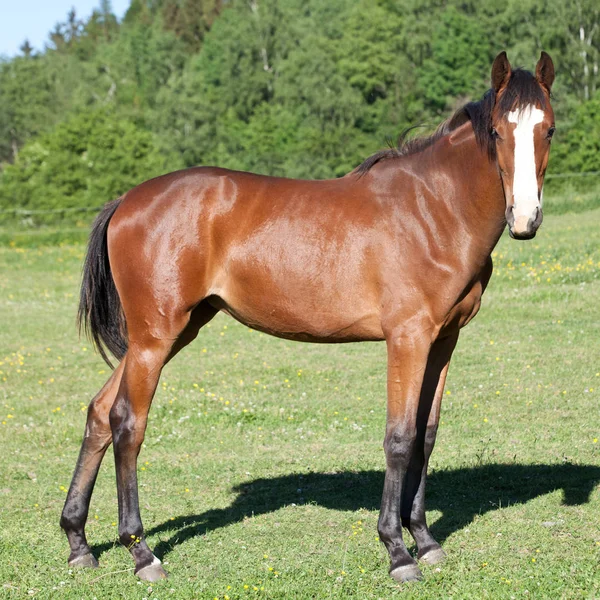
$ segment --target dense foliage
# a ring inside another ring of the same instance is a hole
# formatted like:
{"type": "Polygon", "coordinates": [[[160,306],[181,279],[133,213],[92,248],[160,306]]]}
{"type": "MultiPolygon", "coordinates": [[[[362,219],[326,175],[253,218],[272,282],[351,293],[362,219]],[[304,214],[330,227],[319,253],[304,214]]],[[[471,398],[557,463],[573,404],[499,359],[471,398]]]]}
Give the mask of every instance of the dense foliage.
{"type": "MultiPolygon", "coordinates": [[[[490,64],[499,50],[506,49],[513,64],[533,67],[542,48],[551,53],[558,69],[555,94],[558,128],[551,172],[600,171],[600,32],[600,4],[595,0],[511,0],[501,3],[454,0],[143,0],[134,0],[121,23],[112,14],[109,0],[102,0],[97,10],[84,22],[73,11],[50,34],[46,49],[37,54],[24,42],[21,55],[0,62],[0,211],[16,207],[41,209],[99,205],[147,178],[184,166],[211,164],[293,177],[322,178],[340,176],[408,127],[419,123],[430,129],[464,101],[479,97],[488,86],[490,64]]],[[[600,178],[582,176],[581,181],[597,183],[600,178]]]]}

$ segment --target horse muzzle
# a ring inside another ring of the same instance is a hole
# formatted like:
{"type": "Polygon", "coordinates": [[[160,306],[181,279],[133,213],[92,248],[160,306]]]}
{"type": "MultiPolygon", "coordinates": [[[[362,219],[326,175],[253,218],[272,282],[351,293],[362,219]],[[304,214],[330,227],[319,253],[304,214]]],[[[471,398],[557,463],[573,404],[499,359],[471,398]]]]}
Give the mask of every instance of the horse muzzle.
{"type": "Polygon", "coordinates": [[[510,235],[513,239],[522,240],[528,240],[534,238],[539,227],[543,219],[543,214],[541,206],[536,207],[532,214],[527,215],[519,214],[515,216],[514,211],[514,206],[509,206],[506,211],[506,221],[508,225],[510,235]]]}

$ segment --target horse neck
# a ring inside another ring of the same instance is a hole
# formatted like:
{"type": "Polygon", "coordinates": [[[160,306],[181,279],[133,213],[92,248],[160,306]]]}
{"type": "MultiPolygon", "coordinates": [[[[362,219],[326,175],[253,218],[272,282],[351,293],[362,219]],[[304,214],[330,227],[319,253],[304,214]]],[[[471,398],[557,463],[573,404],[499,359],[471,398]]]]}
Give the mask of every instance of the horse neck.
{"type": "MultiPolygon", "coordinates": [[[[448,243],[460,245],[461,250],[468,248],[475,265],[482,265],[489,256],[497,243],[505,227],[505,200],[502,184],[497,165],[477,143],[472,126],[469,121],[450,134],[441,138],[425,150],[397,161],[389,161],[388,167],[396,170],[394,189],[407,189],[407,177],[416,182],[416,186],[427,191],[415,194],[416,209],[425,213],[440,237],[440,243],[447,247],[448,243]]],[[[395,179],[389,172],[387,178],[395,179]]]]}
{"type": "Polygon", "coordinates": [[[497,243],[506,225],[505,215],[506,203],[502,182],[496,161],[490,158],[486,149],[482,149],[476,139],[470,120],[450,135],[432,150],[439,152],[439,159],[451,175],[448,179],[452,182],[452,207],[460,217],[464,232],[487,258],[497,243]]]}

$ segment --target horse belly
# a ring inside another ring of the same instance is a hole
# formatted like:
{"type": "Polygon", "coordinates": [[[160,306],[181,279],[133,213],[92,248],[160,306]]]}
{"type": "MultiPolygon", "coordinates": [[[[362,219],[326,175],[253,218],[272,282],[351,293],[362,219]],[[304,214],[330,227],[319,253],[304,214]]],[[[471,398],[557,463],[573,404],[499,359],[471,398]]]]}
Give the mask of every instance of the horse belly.
{"type": "Polygon", "coordinates": [[[209,300],[213,305],[249,327],[282,338],[308,342],[335,343],[384,339],[377,303],[369,300],[366,293],[360,294],[360,287],[347,287],[337,282],[311,280],[290,272],[280,281],[266,272],[246,272],[242,269],[237,272],[230,273],[226,284],[209,300]]]}
{"type": "Polygon", "coordinates": [[[344,217],[344,202],[323,202],[318,205],[299,199],[282,201],[284,210],[275,211],[274,204],[266,200],[237,218],[244,226],[230,228],[231,219],[213,225],[212,236],[219,240],[219,251],[212,256],[211,281],[212,303],[246,325],[279,337],[312,342],[339,342],[383,339],[380,310],[381,304],[380,279],[374,259],[372,224],[368,218],[364,223],[344,217]]]}

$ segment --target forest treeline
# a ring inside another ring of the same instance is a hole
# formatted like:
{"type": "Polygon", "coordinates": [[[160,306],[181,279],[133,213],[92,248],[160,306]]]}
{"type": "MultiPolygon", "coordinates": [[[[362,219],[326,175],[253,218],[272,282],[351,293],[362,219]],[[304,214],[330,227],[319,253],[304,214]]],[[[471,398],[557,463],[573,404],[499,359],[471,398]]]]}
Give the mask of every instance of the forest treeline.
{"type": "MultiPolygon", "coordinates": [[[[557,69],[554,104],[558,125],[550,173],[588,173],[600,170],[600,3],[596,0],[513,0],[493,2],[466,0],[134,0],[120,23],[112,12],[109,0],[103,0],[90,17],[82,20],[73,10],[49,34],[45,50],[36,53],[25,41],[18,56],[0,60],[0,210],[19,208],[40,210],[99,206],[147,178],[191,165],[215,165],[289,177],[322,178],[342,176],[409,126],[425,125],[418,133],[430,131],[462,103],[480,97],[489,86],[489,70],[495,54],[506,48],[512,64],[533,68],[542,48],[552,55],[557,69]]],[[[600,178],[582,177],[571,180],[600,185],[600,178]]]]}

